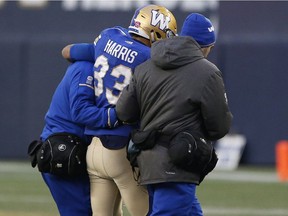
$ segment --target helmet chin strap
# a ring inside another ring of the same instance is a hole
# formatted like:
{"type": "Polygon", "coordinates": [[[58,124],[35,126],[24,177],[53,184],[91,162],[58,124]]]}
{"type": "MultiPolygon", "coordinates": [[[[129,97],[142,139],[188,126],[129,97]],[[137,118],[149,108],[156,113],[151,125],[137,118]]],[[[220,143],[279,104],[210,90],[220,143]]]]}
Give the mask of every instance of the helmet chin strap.
{"type": "MultiPolygon", "coordinates": [[[[176,36],[179,36],[176,34],[171,30],[169,29],[166,29],[166,38],[172,38],[176,36]]],[[[155,42],[156,41],[155,37],[155,33],[156,32],[152,31],[150,33],[150,40],[151,44],[155,42]]]]}
{"type": "Polygon", "coordinates": [[[151,45],[154,41],[155,43],[154,31],[151,31],[150,34],[150,39],[151,45]]]}
{"type": "Polygon", "coordinates": [[[172,38],[176,36],[179,36],[172,31],[173,30],[168,29],[166,31],[166,37],[168,38],[172,38]]]}

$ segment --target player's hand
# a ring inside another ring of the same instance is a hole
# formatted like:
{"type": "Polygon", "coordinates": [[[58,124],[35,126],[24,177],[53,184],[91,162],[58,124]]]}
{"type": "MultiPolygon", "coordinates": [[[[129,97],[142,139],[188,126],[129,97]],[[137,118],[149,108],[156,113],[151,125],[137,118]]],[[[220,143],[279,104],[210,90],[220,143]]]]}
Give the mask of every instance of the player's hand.
{"type": "Polygon", "coordinates": [[[122,125],[122,122],[118,119],[115,108],[109,108],[108,111],[108,127],[110,128],[114,128],[119,126],[122,125]]]}

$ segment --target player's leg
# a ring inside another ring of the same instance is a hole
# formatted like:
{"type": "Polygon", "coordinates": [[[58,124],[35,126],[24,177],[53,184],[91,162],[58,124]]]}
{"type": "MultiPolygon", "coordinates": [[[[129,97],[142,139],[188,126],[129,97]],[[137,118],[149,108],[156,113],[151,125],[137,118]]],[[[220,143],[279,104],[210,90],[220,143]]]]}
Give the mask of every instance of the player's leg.
{"type": "Polygon", "coordinates": [[[203,213],[200,204],[197,199],[195,194],[196,190],[196,185],[188,183],[172,183],[163,183],[148,185],[148,189],[149,193],[153,199],[153,203],[151,207],[151,216],[179,216],[177,215],[186,216],[203,216],[203,213]]]}
{"type": "Polygon", "coordinates": [[[104,148],[103,152],[103,157],[108,175],[112,177],[117,185],[119,189],[124,203],[129,213],[134,216],[143,216],[147,214],[149,209],[149,200],[148,193],[145,187],[138,185],[133,176],[133,173],[129,162],[126,157],[126,151],[125,147],[117,150],[112,150],[104,148]]]}
{"type": "Polygon", "coordinates": [[[92,211],[90,201],[90,185],[88,176],[79,177],[75,178],[64,178],[60,177],[47,173],[42,173],[42,176],[50,191],[59,211],[61,216],[92,216],[92,211]]]}
{"type": "Polygon", "coordinates": [[[103,147],[97,142],[95,138],[93,138],[92,143],[88,147],[86,158],[87,162],[87,168],[89,175],[90,180],[91,202],[93,212],[93,216],[119,216],[123,215],[122,210],[122,205],[120,193],[114,181],[108,175],[107,177],[105,169],[103,166],[103,147]]]}
{"type": "Polygon", "coordinates": [[[123,216],[123,204],[121,195],[119,190],[118,189],[118,194],[115,200],[114,207],[114,209],[113,216],[123,216]]]}
{"type": "Polygon", "coordinates": [[[91,179],[91,203],[93,212],[93,216],[121,216],[122,214],[122,206],[120,193],[117,187],[113,181],[101,178],[93,177],[91,179]]]}

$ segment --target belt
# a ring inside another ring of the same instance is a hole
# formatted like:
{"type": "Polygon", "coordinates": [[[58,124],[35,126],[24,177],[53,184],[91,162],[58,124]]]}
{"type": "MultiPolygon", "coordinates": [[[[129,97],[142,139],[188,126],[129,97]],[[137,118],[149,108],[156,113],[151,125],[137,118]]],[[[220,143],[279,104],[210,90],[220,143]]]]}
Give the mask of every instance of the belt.
{"type": "Polygon", "coordinates": [[[156,141],[156,144],[159,145],[163,146],[164,147],[168,148],[170,144],[171,136],[167,135],[162,135],[158,137],[156,141]]]}

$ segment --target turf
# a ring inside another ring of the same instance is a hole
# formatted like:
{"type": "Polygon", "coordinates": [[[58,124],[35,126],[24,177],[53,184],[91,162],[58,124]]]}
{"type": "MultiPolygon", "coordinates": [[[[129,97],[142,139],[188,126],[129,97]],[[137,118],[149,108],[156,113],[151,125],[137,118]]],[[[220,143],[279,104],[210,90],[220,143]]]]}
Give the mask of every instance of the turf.
{"type": "MultiPolygon", "coordinates": [[[[288,182],[278,182],[274,168],[252,167],[245,167],[232,172],[226,171],[215,171],[210,175],[205,180],[197,189],[197,196],[202,205],[205,215],[206,216],[288,216],[288,207],[287,203],[288,193],[288,182]]],[[[0,216],[55,216],[59,215],[55,205],[46,186],[42,180],[39,172],[31,167],[28,162],[10,162],[0,161],[0,216]]],[[[124,215],[129,216],[129,215],[124,207],[124,215]]]]}

